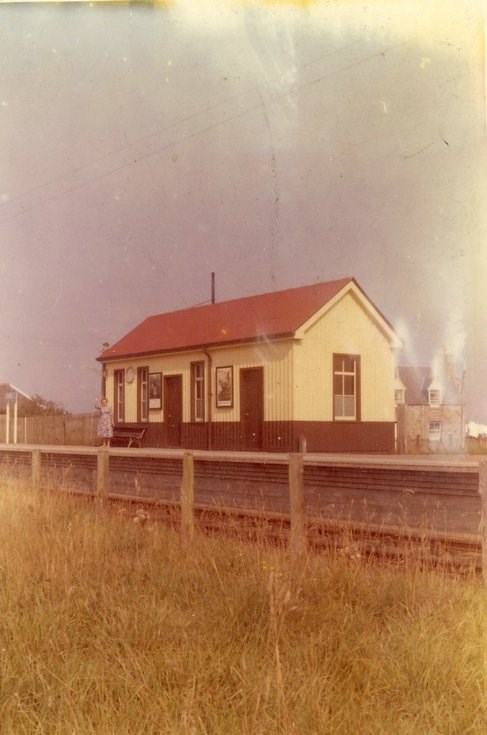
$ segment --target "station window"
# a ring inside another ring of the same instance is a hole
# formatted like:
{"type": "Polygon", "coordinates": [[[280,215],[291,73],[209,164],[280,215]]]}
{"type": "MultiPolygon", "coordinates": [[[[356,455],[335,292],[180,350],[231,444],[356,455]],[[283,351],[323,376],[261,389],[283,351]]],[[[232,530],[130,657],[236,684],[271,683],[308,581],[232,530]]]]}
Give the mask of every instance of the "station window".
{"type": "Polygon", "coordinates": [[[148,376],[149,372],[148,367],[139,367],[137,371],[137,380],[138,402],[138,422],[144,422],[148,421],[148,376]]]}
{"type": "Polygon", "coordinates": [[[123,423],[125,415],[125,391],[124,387],[125,379],[125,372],[122,368],[114,371],[114,421],[117,423],[123,423]]]}
{"type": "Polygon", "coordinates": [[[334,420],[339,421],[356,421],[360,420],[360,356],[356,355],[338,354],[334,354],[333,359],[333,380],[334,420]]]}
{"type": "Polygon", "coordinates": [[[191,363],[191,420],[197,422],[203,422],[205,418],[205,366],[204,361],[199,361],[191,363]]]}

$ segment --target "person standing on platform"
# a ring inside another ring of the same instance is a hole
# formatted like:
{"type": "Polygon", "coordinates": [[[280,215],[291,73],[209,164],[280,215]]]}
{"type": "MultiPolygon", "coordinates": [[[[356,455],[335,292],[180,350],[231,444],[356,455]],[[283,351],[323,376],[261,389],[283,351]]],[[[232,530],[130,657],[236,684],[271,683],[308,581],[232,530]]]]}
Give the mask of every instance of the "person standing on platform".
{"type": "Polygon", "coordinates": [[[97,427],[97,435],[102,441],[101,447],[110,447],[110,441],[113,436],[113,416],[112,409],[109,407],[107,399],[104,397],[100,400],[96,402],[95,406],[100,412],[97,427]]]}

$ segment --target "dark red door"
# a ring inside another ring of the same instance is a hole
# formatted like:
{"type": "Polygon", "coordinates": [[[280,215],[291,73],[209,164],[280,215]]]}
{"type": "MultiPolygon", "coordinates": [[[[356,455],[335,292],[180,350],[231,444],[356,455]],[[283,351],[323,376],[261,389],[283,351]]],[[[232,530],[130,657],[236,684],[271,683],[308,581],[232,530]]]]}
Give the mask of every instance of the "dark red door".
{"type": "Polygon", "coordinates": [[[172,447],[181,447],[182,402],[182,375],[164,376],[164,415],[165,437],[165,445],[172,447]]]}
{"type": "Polygon", "coordinates": [[[263,370],[262,366],[255,368],[246,368],[240,370],[240,422],[241,426],[240,437],[240,444],[242,449],[251,450],[257,450],[262,449],[264,411],[264,393],[263,370]]]}

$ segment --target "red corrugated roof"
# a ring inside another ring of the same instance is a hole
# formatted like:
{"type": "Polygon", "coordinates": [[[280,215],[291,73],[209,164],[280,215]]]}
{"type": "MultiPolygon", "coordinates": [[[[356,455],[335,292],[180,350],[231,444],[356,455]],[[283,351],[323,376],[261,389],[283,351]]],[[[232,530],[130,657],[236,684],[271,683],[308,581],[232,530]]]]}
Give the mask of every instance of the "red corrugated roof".
{"type": "Polygon", "coordinates": [[[196,348],[290,336],[346,286],[355,281],[352,277],[333,281],[268,293],[151,316],[146,319],[116,343],[105,350],[98,359],[102,361],[140,355],[186,350],[196,348]]]}

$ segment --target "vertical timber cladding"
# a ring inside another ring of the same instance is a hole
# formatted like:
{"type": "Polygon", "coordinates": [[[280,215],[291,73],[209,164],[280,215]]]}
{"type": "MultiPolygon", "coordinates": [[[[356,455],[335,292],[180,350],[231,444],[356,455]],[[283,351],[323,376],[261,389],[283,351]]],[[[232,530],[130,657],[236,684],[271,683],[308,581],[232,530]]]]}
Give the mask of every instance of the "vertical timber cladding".
{"type": "Polygon", "coordinates": [[[348,293],[324,315],[311,324],[300,340],[296,341],[293,352],[294,397],[293,412],[293,430],[295,437],[304,436],[309,451],[339,452],[393,452],[395,448],[394,361],[389,337],[373,320],[352,293],[348,293]],[[360,356],[360,409],[357,413],[361,420],[334,420],[333,354],[360,356]]]}
{"type": "Polygon", "coordinates": [[[212,392],[213,396],[211,433],[213,449],[244,450],[291,451],[293,447],[292,432],[292,346],[290,339],[274,343],[264,342],[251,345],[241,345],[213,351],[213,363],[212,392]],[[233,370],[233,392],[231,406],[219,406],[216,397],[215,375],[218,367],[231,366],[233,370]]]}

